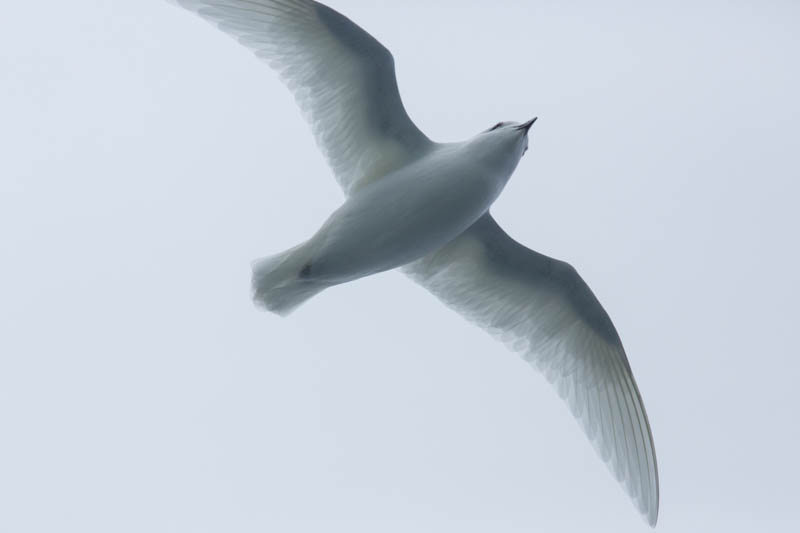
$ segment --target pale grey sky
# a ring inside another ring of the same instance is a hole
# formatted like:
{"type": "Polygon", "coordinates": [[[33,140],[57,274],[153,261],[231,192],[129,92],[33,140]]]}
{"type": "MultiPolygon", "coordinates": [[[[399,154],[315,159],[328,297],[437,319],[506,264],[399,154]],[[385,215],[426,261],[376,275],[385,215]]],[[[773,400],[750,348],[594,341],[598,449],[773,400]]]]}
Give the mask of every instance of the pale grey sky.
{"type": "MultiPolygon", "coordinates": [[[[0,296],[0,532],[397,532],[648,531],[557,396],[523,361],[395,272],[329,290],[286,320],[258,312],[249,301],[249,261],[305,240],[342,198],[290,95],[270,70],[221,32],[166,2],[14,2],[0,19],[0,296]]],[[[462,140],[499,121],[538,117],[529,151],[493,211],[500,224],[527,246],[573,263],[595,291],[620,330],[650,415],[661,470],[660,532],[785,531],[797,529],[798,429],[798,237],[800,6],[795,2],[552,2],[374,2],[343,0],[329,2],[383,42],[395,55],[401,92],[413,120],[435,140],[462,140]]]]}

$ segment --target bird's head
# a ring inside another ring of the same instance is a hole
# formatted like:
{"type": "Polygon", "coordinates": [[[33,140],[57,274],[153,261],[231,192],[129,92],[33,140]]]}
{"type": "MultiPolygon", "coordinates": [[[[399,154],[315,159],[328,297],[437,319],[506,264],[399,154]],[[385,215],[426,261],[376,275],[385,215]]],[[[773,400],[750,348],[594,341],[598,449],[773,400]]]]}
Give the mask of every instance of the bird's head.
{"type": "Polygon", "coordinates": [[[517,157],[521,158],[528,149],[528,133],[532,126],[536,121],[538,117],[534,118],[524,123],[520,123],[509,121],[499,122],[492,127],[479,134],[478,138],[483,138],[490,142],[502,145],[511,151],[516,153],[517,157]]]}

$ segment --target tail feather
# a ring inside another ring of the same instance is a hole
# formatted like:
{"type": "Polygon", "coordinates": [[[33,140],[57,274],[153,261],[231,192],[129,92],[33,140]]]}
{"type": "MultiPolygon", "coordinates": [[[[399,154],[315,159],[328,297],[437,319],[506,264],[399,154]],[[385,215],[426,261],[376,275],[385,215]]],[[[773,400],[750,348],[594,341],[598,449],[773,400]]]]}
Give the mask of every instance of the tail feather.
{"type": "Polygon", "coordinates": [[[253,262],[252,293],[254,302],[265,309],[282,316],[287,316],[304,302],[329,286],[306,277],[309,269],[311,255],[308,249],[308,242],[279,254],[253,262]]]}

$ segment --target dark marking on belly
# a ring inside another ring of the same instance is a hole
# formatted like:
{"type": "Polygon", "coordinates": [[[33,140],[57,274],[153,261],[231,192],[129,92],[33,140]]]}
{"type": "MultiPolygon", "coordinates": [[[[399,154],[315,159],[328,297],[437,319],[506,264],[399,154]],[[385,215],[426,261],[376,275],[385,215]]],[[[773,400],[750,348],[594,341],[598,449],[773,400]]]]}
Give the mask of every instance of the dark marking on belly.
{"type": "Polygon", "coordinates": [[[301,270],[299,276],[301,279],[305,279],[309,277],[310,277],[311,271],[311,264],[309,261],[301,270]]]}

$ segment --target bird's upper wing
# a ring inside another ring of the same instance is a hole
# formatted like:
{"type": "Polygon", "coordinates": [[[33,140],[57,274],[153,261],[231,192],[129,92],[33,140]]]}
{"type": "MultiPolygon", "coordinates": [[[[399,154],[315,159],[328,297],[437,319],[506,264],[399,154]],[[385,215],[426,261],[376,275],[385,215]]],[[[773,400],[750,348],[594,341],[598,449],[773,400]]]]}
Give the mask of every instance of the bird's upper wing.
{"type": "Polygon", "coordinates": [[[318,144],[326,157],[339,183],[346,193],[397,168],[430,146],[431,142],[414,124],[406,113],[397,88],[393,58],[390,52],[375,39],[343,15],[313,0],[171,0],[201,16],[235,37],[276,70],[292,92],[311,125],[318,144]]]}
{"type": "Polygon", "coordinates": [[[404,267],[406,273],[452,308],[506,342],[546,376],[569,406],[596,449],[652,526],[657,520],[659,494],[657,466],[653,441],[645,409],[619,337],[609,317],[587,285],[571,266],[528,249],[512,240],[487,213],[469,230],[439,251],[404,267]]]}

